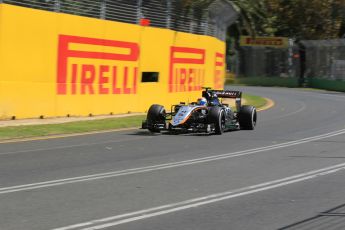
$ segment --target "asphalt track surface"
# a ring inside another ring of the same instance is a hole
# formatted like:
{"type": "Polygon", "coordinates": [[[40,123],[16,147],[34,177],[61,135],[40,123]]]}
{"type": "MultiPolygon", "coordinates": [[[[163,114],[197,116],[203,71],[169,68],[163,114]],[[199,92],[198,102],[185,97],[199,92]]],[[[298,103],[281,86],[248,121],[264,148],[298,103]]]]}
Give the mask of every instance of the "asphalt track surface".
{"type": "Polygon", "coordinates": [[[245,92],[270,98],[275,101],[275,107],[258,113],[258,124],[256,130],[228,132],[222,135],[152,135],[145,131],[135,130],[53,139],[0,144],[0,230],[25,230],[56,229],[63,230],[98,229],[155,230],[282,229],[345,229],[345,95],[340,93],[276,88],[237,87],[245,92]]]}

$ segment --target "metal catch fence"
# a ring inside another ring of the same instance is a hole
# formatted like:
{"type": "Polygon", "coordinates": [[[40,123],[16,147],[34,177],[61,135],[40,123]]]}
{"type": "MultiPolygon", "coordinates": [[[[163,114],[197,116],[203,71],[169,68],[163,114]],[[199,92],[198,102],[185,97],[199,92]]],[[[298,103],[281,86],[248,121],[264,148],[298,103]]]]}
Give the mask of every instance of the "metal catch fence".
{"type": "Polygon", "coordinates": [[[300,49],[302,53],[305,53],[305,63],[300,64],[304,65],[302,69],[303,73],[302,73],[305,78],[313,78],[333,80],[341,80],[345,81],[345,39],[336,39],[332,40],[305,40],[300,42],[300,49]]]}
{"type": "Polygon", "coordinates": [[[227,27],[236,20],[237,14],[231,2],[227,0],[215,0],[210,4],[206,6],[203,5],[193,4],[189,7],[185,7],[182,0],[81,0],[77,1],[73,0],[0,0],[0,3],[4,3],[44,10],[97,18],[135,24],[139,23],[140,19],[145,18],[150,20],[150,26],[171,29],[178,31],[213,36],[225,41],[227,27]]]}
{"type": "Polygon", "coordinates": [[[291,75],[291,65],[289,61],[289,48],[279,48],[257,47],[241,47],[238,53],[239,57],[239,66],[237,75],[241,76],[256,77],[287,77],[291,75]]]}
{"type": "Polygon", "coordinates": [[[236,71],[236,76],[253,77],[287,77],[298,78],[301,84],[309,79],[341,80],[345,82],[345,39],[335,39],[333,40],[304,40],[294,44],[294,45],[289,48],[251,47],[240,47],[237,53],[237,59],[238,67],[236,71]]]}

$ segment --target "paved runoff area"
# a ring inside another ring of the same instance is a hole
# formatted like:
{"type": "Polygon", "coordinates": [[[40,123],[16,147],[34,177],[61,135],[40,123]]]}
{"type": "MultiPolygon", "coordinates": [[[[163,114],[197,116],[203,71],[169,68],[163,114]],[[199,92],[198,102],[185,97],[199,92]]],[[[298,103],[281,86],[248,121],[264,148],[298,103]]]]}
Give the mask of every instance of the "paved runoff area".
{"type": "Polygon", "coordinates": [[[192,134],[184,135],[151,134],[142,129],[102,133],[43,140],[27,141],[0,144],[0,230],[7,230],[84,230],[89,229],[149,230],[156,229],[173,230],[284,229],[345,229],[345,179],[345,94],[321,91],[307,91],[294,89],[250,87],[233,87],[246,93],[273,99],[276,105],[270,109],[258,113],[258,124],[254,131],[235,131],[217,135],[192,134]]]}
{"type": "Polygon", "coordinates": [[[68,117],[42,118],[22,119],[4,120],[0,120],[0,127],[16,126],[31,125],[35,125],[54,124],[58,124],[71,122],[80,121],[89,121],[102,119],[126,117],[131,116],[143,115],[146,113],[131,113],[129,114],[125,114],[107,115],[103,115],[84,117],[77,117],[79,116],[72,117],[68,117]]]}

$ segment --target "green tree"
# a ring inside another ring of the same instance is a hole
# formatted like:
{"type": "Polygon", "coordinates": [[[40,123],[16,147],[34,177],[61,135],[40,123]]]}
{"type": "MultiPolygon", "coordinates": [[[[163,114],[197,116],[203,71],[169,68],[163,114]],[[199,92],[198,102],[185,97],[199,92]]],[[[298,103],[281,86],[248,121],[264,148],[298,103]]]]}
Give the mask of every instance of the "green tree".
{"type": "Polygon", "coordinates": [[[344,31],[345,4],[345,0],[286,0],[282,1],[278,0],[267,0],[267,8],[269,13],[268,16],[274,19],[272,25],[276,30],[275,35],[294,37],[298,39],[330,39],[339,37],[343,28],[344,31]]]}
{"type": "Polygon", "coordinates": [[[249,35],[253,36],[260,35],[271,35],[276,31],[271,27],[271,23],[272,19],[268,15],[267,9],[266,5],[265,0],[231,0],[237,9],[239,13],[239,19],[236,25],[239,34],[249,35]]]}
{"type": "MultiPolygon", "coordinates": [[[[254,36],[258,34],[261,35],[266,35],[271,34],[274,32],[270,26],[270,18],[267,17],[267,9],[266,5],[265,0],[227,0],[230,1],[239,13],[239,19],[236,23],[235,27],[232,28],[237,31],[237,33],[241,34],[250,35],[254,36]]],[[[201,7],[205,8],[213,2],[217,0],[183,0],[184,7],[201,7]]]]}

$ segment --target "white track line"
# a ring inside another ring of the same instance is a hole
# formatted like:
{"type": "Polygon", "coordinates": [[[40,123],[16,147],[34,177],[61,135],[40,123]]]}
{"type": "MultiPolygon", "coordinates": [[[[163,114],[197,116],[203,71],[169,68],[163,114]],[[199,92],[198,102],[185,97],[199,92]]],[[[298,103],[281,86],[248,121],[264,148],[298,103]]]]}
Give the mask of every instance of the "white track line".
{"type": "Polygon", "coordinates": [[[197,207],[233,198],[255,193],[291,184],[307,180],[337,172],[345,169],[345,163],[334,165],[329,167],[311,171],[304,173],[288,177],[259,184],[238,189],[196,198],[187,200],[180,202],[137,211],[109,217],[63,227],[52,229],[55,230],[93,230],[102,229],[110,227],[153,217],[197,207]]]}
{"type": "Polygon", "coordinates": [[[74,148],[81,147],[97,145],[105,144],[109,144],[122,142],[135,141],[143,139],[148,139],[153,137],[151,136],[146,136],[142,137],[134,137],[123,139],[112,140],[97,142],[92,142],[79,144],[71,145],[61,146],[46,148],[42,148],[26,150],[17,151],[7,152],[0,153],[0,156],[5,155],[22,153],[37,152],[42,151],[57,150],[74,148]]]}
{"type": "Polygon", "coordinates": [[[4,194],[37,189],[75,183],[102,179],[122,176],[149,172],[166,169],[198,164],[214,161],[236,157],[240,156],[249,155],[261,152],[284,148],[292,146],[310,142],[335,136],[345,134],[345,129],[340,130],[316,136],[306,138],[294,141],[286,142],[279,144],[269,146],[246,150],[229,153],[194,159],[176,162],[169,163],[129,169],[104,173],[87,175],[85,176],[76,177],[54,180],[22,185],[7,187],[0,188],[0,194],[4,194]]]}
{"type": "Polygon", "coordinates": [[[259,121],[261,122],[266,122],[274,120],[288,117],[292,115],[294,115],[303,111],[306,109],[306,105],[305,103],[301,101],[297,101],[298,104],[301,105],[301,106],[302,107],[297,110],[283,115],[271,118],[272,119],[263,119],[259,121]]]}

